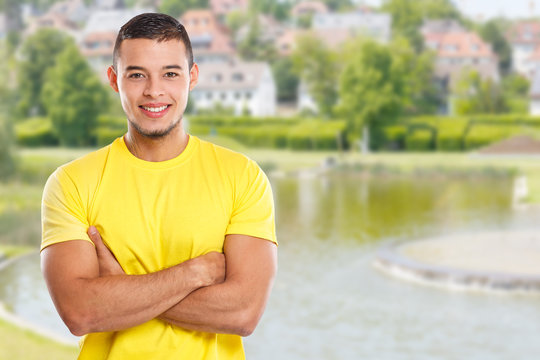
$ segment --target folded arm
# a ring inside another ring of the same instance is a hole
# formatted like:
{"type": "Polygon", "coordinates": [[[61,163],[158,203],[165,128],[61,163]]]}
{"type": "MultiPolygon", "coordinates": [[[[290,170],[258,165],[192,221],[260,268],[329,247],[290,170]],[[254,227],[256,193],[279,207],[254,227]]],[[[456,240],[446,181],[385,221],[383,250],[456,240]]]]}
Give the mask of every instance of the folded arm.
{"type": "Polygon", "coordinates": [[[193,330],[217,333],[226,333],[247,336],[251,334],[256,326],[265,308],[277,269],[277,246],[269,241],[244,235],[227,235],[224,244],[224,251],[226,262],[226,276],[224,282],[196,290],[174,306],[162,314],[159,318],[171,324],[193,330]]]}
{"type": "MultiPolygon", "coordinates": [[[[95,249],[105,249],[103,244],[93,246],[90,242],[82,240],[73,240],[49,246],[42,251],[42,270],[53,301],[60,315],[72,333],[79,336],[90,332],[113,331],[124,329],[141,324],[155,318],[179,302],[196,289],[223,281],[224,269],[223,255],[215,252],[198,257],[161,271],[144,275],[125,275],[119,266],[115,271],[105,271],[95,249]]],[[[90,237],[95,242],[95,235],[90,237]]]]}

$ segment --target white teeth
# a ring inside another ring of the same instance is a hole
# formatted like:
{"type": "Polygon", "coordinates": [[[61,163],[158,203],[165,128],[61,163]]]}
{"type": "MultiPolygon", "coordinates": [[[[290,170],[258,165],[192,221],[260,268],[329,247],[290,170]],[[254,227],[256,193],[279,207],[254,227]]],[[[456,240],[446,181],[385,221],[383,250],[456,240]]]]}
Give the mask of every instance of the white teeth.
{"type": "Polygon", "coordinates": [[[159,107],[149,107],[143,106],[141,107],[147,111],[152,112],[156,112],[154,113],[160,112],[166,109],[167,107],[167,105],[159,107]]]}

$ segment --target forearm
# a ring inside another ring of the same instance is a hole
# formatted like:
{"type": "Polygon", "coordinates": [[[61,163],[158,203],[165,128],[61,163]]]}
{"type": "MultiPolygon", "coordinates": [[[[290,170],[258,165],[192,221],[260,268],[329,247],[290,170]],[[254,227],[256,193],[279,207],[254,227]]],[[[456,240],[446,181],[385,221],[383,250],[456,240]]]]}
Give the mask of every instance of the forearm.
{"type": "Polygon", "coordinates": [[[243,336],[249,335],[254,329],[262,315],[268,299],[277,268],[277,253],[275,244],[268,241],[239,235],[228,235],[225,240],[224,249],[227,267],[225,282],[199,289],[193,292],[180,302],[162,314],[159,319],[174,325],[188,329],[209,332],[235,334],[243,336]]]}
{"type": "Polygon", "coordinates": [[[149,321],[183,299],[190,293],[203,285],[190,275],[189,266],[180,265],[159,272],[143,275],[117,275],[102,277],[78,279],[73,286],[71,300],[64,304],[65,313],[63,317],[73,333],[80,335],[92,332],[112,331],[125,329],[149,321]]]}
{"type": "Polygon", "coordinates": [[[159,319],[180,327],[192,330],[216,333],[225,333],[246,336],[252,332],[262,314],[266,301],[266,296],[258,299],[243,296],[242,285],[233,281],[225,281],[224,283],[199,289],[193,292],[177,304],[159,316],[159,319]]]}

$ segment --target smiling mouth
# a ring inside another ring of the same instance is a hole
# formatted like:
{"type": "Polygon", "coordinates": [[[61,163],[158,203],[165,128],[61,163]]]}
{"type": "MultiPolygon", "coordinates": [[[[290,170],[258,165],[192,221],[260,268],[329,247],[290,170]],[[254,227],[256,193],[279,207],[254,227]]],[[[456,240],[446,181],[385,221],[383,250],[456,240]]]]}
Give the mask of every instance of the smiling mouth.
{"type": "Polygon", "coordinates": [[[139,106],[139,107],[149,112],[156,113],[162,112],[163,111],[169,107],[171,105],[165,105],[157,107],[139,106]]]}

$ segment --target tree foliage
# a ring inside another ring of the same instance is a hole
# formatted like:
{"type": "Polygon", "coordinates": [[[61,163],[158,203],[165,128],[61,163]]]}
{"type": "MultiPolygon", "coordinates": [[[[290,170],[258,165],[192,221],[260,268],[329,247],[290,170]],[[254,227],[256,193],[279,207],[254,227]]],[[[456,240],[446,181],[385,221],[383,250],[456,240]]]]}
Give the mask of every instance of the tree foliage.
{"type": "Polygon", "coordinates": [[[277,20],[283,21],[288,19],[291,7],[291,1],[262,0],[250,0],[249,6],[250,8],[249,10],[252,16],[256,16],[255,14],[261,13],[274,16],[277,20]]]}
{"type": "Polygon", "coordinates": [[[273,61],[277,56],[277,52],[273,43],[264,40],[262,30],[258,16],[253,16],[250,21],[247,34],[238,45],[238,51],[242,59],[249,61],[263,60],[264,61],[273,61]]]}
{"type": "Polygon", "coordinates": [[[493,51],[498,55],[499,61],[499,69],[502,74],[507,74],[510,70],[512,58],[512,49],[506,37],[505,37],[501,22],[494,20],[490,20],[482,25],[479,29],[480,36],[487,42],[491,44],[493,51]]]}
{"type": "Polygon", "coordinates": [[[504,113],[508,111],[508,104],[501,87],[498,83],[494,82],[491,78],[483,79],[477,71],[473,70],[465,70],[455,87],[455,111],[457,115],[474,114],[491,114],[504,113]]]}
{"type": "Polygon", "coordinates": [[[410,114],[431,113],[435,112],[439,95],[433,81],[433,57],[431,53],[416,54],[406,39],[402,38],[395,41],[388,46],[365,40],[359,39],[348,43],[342,58],[344,62],[344,69],[340,77],[339,93],[340,99],[336,111],[348,121],[349,131],[353,138],[360,138],[365,126],[372,134],[380,130],[381,126],[390,124],[398,119],[400,115],[406,112],[410,114]]]}
{"type": "Polygon", "coordinates": [[[296,44],[292,57],[294,69],[306,86],[310,94],[316,103],[321,114],[325,116],[332,114],[333,108],[337,101],[338,97],[338,90],[337,86],[340,70],[340,66],[337,53],[329,49],[315,36],[308,34],[298,38],[296,44]]]}
{"type": "Polygon", "coordinates": [[[163,0],[159,7],[159,11],[174,17],[178,17],[188,10],[192,9],[196,9],[207,8],[209,5],[208,0],[163,0]]]}
{"type": "Polygon", "coordinates": [[[43,87],[41,96],[42,100],[47,106],[48,114],[59,137],[61,144],[65,146],[85,146],[93,144],[93,132],[96,126],[98,116],[101,110],[107,108],[108,97],[105,89],[78,50],[75,44],[69,43],[59,55],[55,66],[47,70],[46,81],[43,87]]]}
{"type": "Polygon", "coordinates": [[[53,29],[43,29],[26,39],[21,48],[21,60],[18,65],[17,73],[18,91],[20,98],[17,106],[19,114],[23,117],[31,115],[46,115],[46,110],[44,104],[40,96],[45,79],[44,78],[47,70],[55,65],[57,56],[64,48],[69,40],[65,34],[53,29]]]}
{"type": "Polygon", "coordinates": [[[293,63],[291,57],[284,57],[275,61],[272,65],[272,70],[274,78],[276,82],[277,91],[277,95],[278,101],[295,101],[297,98],[297,93],[299,82],[298,76],[294,73],[293,68],[293,63]]]}
{"type": "Polygon", "coordinates": [[[419,30],[425,20],[436,19],[453,19],[461,21],[461,15],[453,3],[449,0],[385,0],[381,6],[381,10],[388,13],[392,16],[392,31],[394,36],[403,36],[408,39],[411,44],[417,51],[423,49],[423,40],[419,30]]]}

